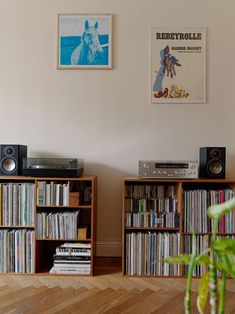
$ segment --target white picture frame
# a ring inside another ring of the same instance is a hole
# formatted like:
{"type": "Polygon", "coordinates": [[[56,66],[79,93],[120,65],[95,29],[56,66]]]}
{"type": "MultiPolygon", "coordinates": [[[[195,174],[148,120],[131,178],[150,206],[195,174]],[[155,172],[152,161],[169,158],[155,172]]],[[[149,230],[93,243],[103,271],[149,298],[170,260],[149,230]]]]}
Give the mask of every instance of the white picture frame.
{"type": "Polygon", "coordinates": [[[182,28],[161,28],[156,27],[151,29],[151,103],[206,103],[206,27],[182,28]]]}
{"type": "Polygon", "coordinates": [[[88,14],[58,14],[58,41],[57,64],[57,69],[112,69],[112,14],[96,14],[92,15],[88,14]]]}

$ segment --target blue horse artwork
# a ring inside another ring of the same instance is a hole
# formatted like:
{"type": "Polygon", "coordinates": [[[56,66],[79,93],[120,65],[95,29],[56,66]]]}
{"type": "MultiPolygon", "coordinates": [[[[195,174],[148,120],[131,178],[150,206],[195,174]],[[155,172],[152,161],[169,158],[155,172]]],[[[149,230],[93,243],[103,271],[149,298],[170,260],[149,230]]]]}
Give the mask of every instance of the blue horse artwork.
{"type": "Polygon", "coordinates": [[[112,67],[112,15],[59,15],[59,28],[58,45],[59,49],[58,60],[58,67],[66,69],[92,68],[111,69],[112,67]]]}
{"type": "Polygon", "coordinates": [[[104,52],[99,40],[98,27],[98,22],[95,22],[95,23],[92,27],[89,23],[87,19],[85,22],[85,29],[81,37],[81,41],[79,45],[75,48],[71,55],[71,64],[74,65],[91,65],[102,64],[102,60],[103,54],[104,52]]]}

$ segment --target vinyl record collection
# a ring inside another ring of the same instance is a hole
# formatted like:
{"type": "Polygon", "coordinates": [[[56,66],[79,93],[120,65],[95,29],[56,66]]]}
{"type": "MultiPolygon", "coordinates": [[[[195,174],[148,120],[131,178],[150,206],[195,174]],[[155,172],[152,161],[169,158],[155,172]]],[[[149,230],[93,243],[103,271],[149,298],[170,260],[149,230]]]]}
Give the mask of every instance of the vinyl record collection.
{"type": "Polygon", "coordinates": [[[35,185],[30,183],[2,183],[0,186],[0,225],[7,226],[34,226],[34,211],[35,201],[34,203],[35,195],[35,185]]]}
{"type": "Polygon", "coordinates": [[[10,230],[6,229],[0,229],[0,272],[30,273],[34,273],[34,231],[23,229],[10,230]]]}
{"type": "Polygon", "coordinates": [[[49,273],[60,274],[76,274],[89,275],[91,271],[91,244],[87,243],[65,243],[56,248],[56,252],[54,256],[54,264],[49,273]]]}
{"type": "MultiPolygon", "coordinates": [[[[199,254],[205,250],[210,246],[211,236],[212,235],[196,235],[196,250],[197,254],[199,254]]],[[[193,253],[192,252],[192,242],[193,240],[192,235],[184,235],[183,238],[183,243],[184,253],[189,254],[193,253]]],[[[197,265],[194,270],[193,273],[194,276],[200,276],[204,274],[208,269],[206,269],[206,266],[201,264],[202,265],[197,265]]],[[[188,266],[184,266],[182,271],[182,275],[185,276],[187,276],[188,268],[188,266]]],[[[224,237],[233,238],[234,238],[234,235],[227,235],[224,237]]]]}
{"type": "MultiPolygon", "coordinates": [[[[208,218],[207,213],[207,208],[212,205],[221,203],[225,201],[229,200],[234,197],[235,194],[233,190],[229,189],[225,189],[223,190],[185,190],[183,193],[183,228],[184,232],[207,233],[212,231],[212,221],[208,218]]],[[[230,212],[221,218],[218,232],[222,234],[227,233],[235,233],[235,212],[230,212]]]]}
{"type": "Polygon", "coordinates": [[[36,230],[36,237],[39,239],[77,239],[78,235],[77,231],[78,227],[79,210],[73,211],[55,212],[57,213],[49,212],[38,212],[36,216],[37,229],[36,230]]]}
{"type": "MultiPolygon", "coordinates": [[[[205,250],[209,247],[210,236],[208,235],[196,235],[196,250],[198,254],[205,250]]],[[[184,235],[183,238],[183,243],[184,253],[189,254],[193,253],[192,252],[192,235],[184,235]]],[[[196,276],[200,276],[206,271],[206,267],[203,265],[197,265],[194,270],[193,275],[196,276]]],[[[187,276],[188,268],[188,266],[184,266],[183,269],[183,275],[186,276],[187,276]]]]}
{"type": "Polygon", "coordinates": [[[180,270],[179,265],[170,265],[161,261],[163,259],[173,255],[178,255],[180,251],[180,236],[178,233],[160,232],[159,233],[153,232],[134,232],[126,234],[126,275],[149,275],[172,276],[176,276],[180,274],[180,270]]]}
{"type": "Polygon", "coordinates": [[[154,227],[175,228],[179,227],[179,215],[177,211],[177,200],[174,191],[175,187],[170,185],[166,186],[160,185],[131,185],[125,187],[125,225],[128,227],[154,227]]]}
{"type": "Polygon", "coordinates": [[[68,206],[69,204],[69,182],[65,183],[57,183],[52,181],[50,182],[42,181],[38,181],[37,184],[37,205],[40,206],[68,206]]]}

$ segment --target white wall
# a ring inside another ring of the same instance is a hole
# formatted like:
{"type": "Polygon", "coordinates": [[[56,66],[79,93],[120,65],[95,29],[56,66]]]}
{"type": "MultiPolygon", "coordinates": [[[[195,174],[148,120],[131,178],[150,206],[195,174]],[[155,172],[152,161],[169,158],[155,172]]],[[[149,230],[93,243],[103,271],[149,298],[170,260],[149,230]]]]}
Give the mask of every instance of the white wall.
{"type": "Polygon", "coordinates": [[[98,174],[98,255],[119,255],[121,235],[121,176],[126,175],[136,175],[139,159],[174,159],[197,160],[200,146],[227,146],[227,177],[235,177],[235,150],[234,135],[235,131],[234,84],[235,61],[234,20],[235,2],[231,0],[180,0],[176,1],[148,0],[0,0],[0,107],[1,111],[0,134],[0,143],[13,143],[28,144],[29,157],[48,156],[85,158],[85,174],[98,174]],[[159,26],[176,27],[207,27],[207,104],[184,104],[158,105],[150,103],[150,28],[159,26]],[[57,36],[57,13],[113,13],[113,42],[114,70],[88,70],[62,71],[56,70],[57,36]]]}

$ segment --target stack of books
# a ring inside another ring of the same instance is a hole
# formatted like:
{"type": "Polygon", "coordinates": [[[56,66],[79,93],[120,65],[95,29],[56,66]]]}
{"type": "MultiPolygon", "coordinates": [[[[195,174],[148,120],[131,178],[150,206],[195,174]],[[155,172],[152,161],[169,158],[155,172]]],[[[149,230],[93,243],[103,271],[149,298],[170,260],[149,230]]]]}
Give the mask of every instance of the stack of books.
{"type": "Polygon", "coordinates": [[[56,248],[56,252],[54,256],[54,264],[49,273],[58,274],[70,274],[91,275],[91,243],[65,243],[56,248]]]}

